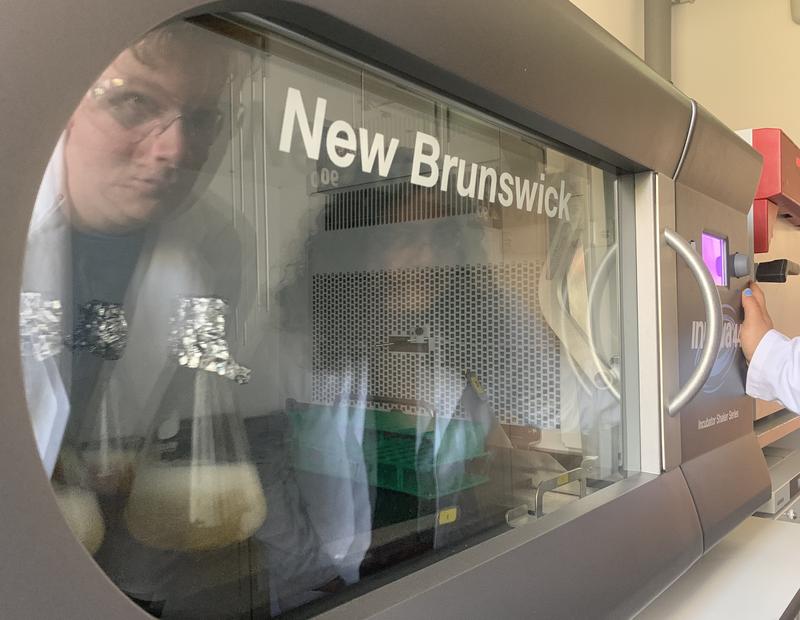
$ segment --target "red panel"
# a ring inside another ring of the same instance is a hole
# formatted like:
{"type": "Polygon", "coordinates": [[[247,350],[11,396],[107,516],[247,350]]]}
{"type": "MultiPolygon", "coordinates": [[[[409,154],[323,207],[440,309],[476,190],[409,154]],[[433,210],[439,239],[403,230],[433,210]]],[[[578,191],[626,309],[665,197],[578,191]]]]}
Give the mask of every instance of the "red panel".
{"type": "Polygon", "coordinates": [[[765,199],[777,204],[781,211],[800,216],[800,150],[780,129],[770,128],[752,130],[752,146],[763,156],[763,166],[760,180],[754,199],[765,199]]]}
{"type": "Polygon", "coordinates": [[[752,130],[752,146],[763,156],[763,165],[758,187],[754,199],[770,199],[781,193],[781,130],[773,128],[764,128],[752,130]]]}
{"type": "Polygon", "coordinates": [[[800,150],[785,134],[781,132],[781,198],[774,200],[782,209],[791,211],[796,215],[800,214],[800,150]]]}
{"type": "Polygon", "coordinates": [[[778,206],[767,200],[761,199],[756,199],[753,204],[753,231],[754,253],[763,253],[768,252],[774,224],[777,216],[778,206]]]}

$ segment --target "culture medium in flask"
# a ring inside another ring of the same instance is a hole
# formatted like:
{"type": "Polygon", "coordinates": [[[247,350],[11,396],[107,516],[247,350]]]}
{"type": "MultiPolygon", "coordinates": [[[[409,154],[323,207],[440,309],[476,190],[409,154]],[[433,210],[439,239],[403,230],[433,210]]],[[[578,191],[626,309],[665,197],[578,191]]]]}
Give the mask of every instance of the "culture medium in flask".
{"type": "Polygon", "coordinates": [[[52,481],[52,485],[58,506],[73,535],[77,538],[90,554],[94,555],[99,549],[105,538],[106,532],[106,525],[97,496],[89,487],[89,476],[84,464],[80,460],[76,452],[68,447],[61,450],[52,481]]]}
{"type": "Polygon", "coordinates": [[[234,391],[236,385],[247,382],[250,371],[234,362],[225,335],[227,301],[214,297],[181,298],[174,315],[169,346],[175,362],[173,374],[162,398],[140,457],[124,517],[131,535],[144,544],[155,548],[185,551],[197,551],[218,548],[246,540],[260,527],[266,517],[266,502],[257,471],[250,459],[243,423],[239,416],[234,391]]]}

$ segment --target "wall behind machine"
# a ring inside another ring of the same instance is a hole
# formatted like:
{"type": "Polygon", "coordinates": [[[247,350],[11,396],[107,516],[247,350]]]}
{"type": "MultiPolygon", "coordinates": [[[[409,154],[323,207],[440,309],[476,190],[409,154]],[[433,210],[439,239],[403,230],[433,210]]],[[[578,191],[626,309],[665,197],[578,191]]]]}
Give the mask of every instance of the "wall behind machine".
{"type": "MultiPolygon", "coordinates": [[[[792,21],[789,0],[698,0],[674,5],[672,9],[672,82],[683,92],[700,103],[729,127],[736,129],[755,127],[780,127],[797,143],[800,139],[800,116],[796,112],[800,83],[795,78],[794,60],[800,52],[800,26],[792,21]]],[[[640,57],[644,56],[644,0],[571,0],[575,5],[640,57]]]]}
{"type": "Polygon", "coordinates": [[[793,23],[788,0],[702,0],[673,8],[673,44],[672,67],[674,84],[688,95],[699,102],[728,126],[735,129],[758,127],[779,127],[797,143],[800,138],[800,117],[797,113],[797,102],[800,95],[800,83],[797,79],[796,59],[800,53],[800,25],[793,23]]]}
{"type": "Polygon", "coordinates": [[[626,46],[638,56],[644,59],[644,0],[571,0],[577,7],[626,46]]]}

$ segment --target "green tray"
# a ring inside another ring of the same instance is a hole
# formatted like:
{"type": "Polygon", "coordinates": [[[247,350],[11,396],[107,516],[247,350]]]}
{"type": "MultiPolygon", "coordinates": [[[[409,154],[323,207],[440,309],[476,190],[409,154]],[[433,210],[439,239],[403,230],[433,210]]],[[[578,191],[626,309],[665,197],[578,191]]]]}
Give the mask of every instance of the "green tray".
{"type": "Polygon", "coordinates": [[[433,456],[435,418],[407,414],[403,412],[318,405],[298,405],[287,412],[293,428],[294,465],[297,469],[347,479],[366,479],[370,485],[428,499],[449,495],[488,482],[487,474],[489,453],[485,450],[482,426],[474,422],[454,419],[439,421],[447,424],[435,464],[433,456]],[[335,441],[338,449],[331,449],[335,441]]]}

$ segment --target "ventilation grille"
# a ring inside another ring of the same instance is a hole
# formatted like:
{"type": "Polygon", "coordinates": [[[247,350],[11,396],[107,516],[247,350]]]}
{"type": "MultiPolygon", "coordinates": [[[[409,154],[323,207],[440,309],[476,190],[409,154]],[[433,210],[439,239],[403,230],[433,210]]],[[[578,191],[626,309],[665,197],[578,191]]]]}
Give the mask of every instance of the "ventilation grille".
{"type": "MultiPolygon", "coordinates": [[[[492,212],[484,202],[473,198],[460,196],[453,186],[448,192],[412,185],[406,178],[377,185],[368,185],[326,194],[325,205],[325,230],[330,231],[435,219],[463,215],[478,215],[489,219],[492,212]]],[[[451,177],[451,182],[455,184],[455,177],[451,177]]]]}

